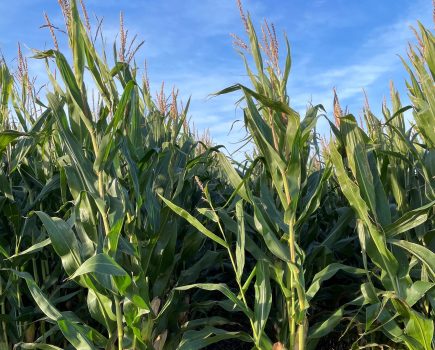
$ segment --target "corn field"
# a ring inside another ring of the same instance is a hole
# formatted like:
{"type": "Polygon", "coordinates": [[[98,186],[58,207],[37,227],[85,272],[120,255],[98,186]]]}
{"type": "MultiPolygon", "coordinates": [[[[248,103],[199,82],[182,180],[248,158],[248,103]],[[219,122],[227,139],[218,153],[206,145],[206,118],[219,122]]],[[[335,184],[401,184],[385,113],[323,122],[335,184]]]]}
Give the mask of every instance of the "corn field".
{"type": "Polygon", "coordinates": [[[403,59],[410,105],[403,106],[396,88],[391,84],[391,102],[382,104],[382,116],[375,116],[367,102],[361,124],[353,115],[342,111],[337,94],[331,116],[321,105],[311,104],[302,116],[291,107],[286,87],[292,65],[288,40],[280,43],[266,21],[259,37],[248,13],[240,9],[247,39],[234,37],[251,85],[230,85],[213,95],[232,94],[243,111],[243,121],[253,153],[241,161],[229,158],[222,145],[214,145],[209,137],[200,137],[189,124],[189,105],[177,100],[177,93],[152,95],[147,76],[139,77],[134,55],[141,45],[129,44],[123,27],[112,52],[96,42],[99,28],[91,30],[82,1],[60,1],[70,52],[60,52],[55,30],[46,16],[47,26],[53,38],[53,49],[35,52],[29,62],[19,51],[17,72],[0,63],[0,349],[136,349],[145,350],[248,349],[274,350],[347,349],[434,349],[435,283],[435,40],[434,32],[418,23],[415,42],[403,59]],[[27,70],[35,59],[45,62],[48,84],[39,92],[27,70]],[[315,129],[318,118],[329,120],[331,137],[323,140],[315,129]]]}

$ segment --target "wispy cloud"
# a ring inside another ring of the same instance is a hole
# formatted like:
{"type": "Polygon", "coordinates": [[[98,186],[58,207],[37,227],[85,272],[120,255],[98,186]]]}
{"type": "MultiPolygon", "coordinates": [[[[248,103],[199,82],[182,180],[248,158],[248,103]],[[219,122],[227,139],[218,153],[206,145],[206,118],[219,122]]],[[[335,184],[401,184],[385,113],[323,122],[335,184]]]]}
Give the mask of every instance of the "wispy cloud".
{"type": "MultiPolygon", "coordinates": [[[[305,64],[294,75],[290,85],[291,100],[297,109],[303,110],[308,101],[324,104],[328,111],[332,111],[333,87],[337,88],[340,99],[343,106],[348,105],[353,113],[358,114],[362,109],[364,97],[363,89],[367,91],[369,96],[375,98],[374,104],[379,107],[374,109],[379,111],[383,95],[388,94],[388,80],[394,80],[398,82],[397,86],[406,100],[406,92],[403,82],[404,70],[397,55],[404,55],[407,47],[407,42],[414,39],[413,34],[408,26],[415,23],[417,19],[428,22],[431,11],[431,6],[428,2],[417,1],[409,7],[408,11],[404,11],[405,15],[398,18],[393,22],[373,26],[365,33],[364,40],[356,43],[349,43],[352,49],[342,52],[347,57],[335,57],[335,62],[326,64],[322,62],[322,57],[311,57],[305,60],[305,64]]],[[[343,45],[338,37],[335,45],[343,45]]],[[[327,129],[322,127],[323,132],[327,133],[327,129]]],[[[328,55],[327,46],[324,55],[328,55]]]]}

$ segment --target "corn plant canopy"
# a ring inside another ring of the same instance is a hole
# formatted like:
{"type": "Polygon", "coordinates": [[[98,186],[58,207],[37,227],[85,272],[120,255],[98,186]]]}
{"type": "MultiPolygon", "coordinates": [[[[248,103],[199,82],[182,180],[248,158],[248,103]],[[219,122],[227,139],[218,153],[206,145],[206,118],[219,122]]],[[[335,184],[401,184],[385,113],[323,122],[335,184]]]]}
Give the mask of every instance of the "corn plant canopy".
{"type": "Polygon", "coordinates": [[[396,88],[391,83],[391,108],[384,103],[381,116],[375,116],[367,103],[361,125],[351,113],[343,113],[335,93],[333,119],[328,116],[322,105],[310,105],[303,117],[291,107],[286,89],[291,67],[290,46],[284,39],[285,57],[282,67],[274,27],[264,22],[260,38],[248,13],[238,4],[248,38],[235,37],[251,86],[236,84],[214,94],[232,94],[243,111],[244,125],[254,152],[241,162],[229,157],[222,146],[214,145],[208,135],[200,136],[188,123],[189,104],[178,102],[176,89],[167,97],[163,89],[152,97],[147,75],[140,77],[133,57],[142,44],[129,43],[121,16],[120,42],[114,44],[112,58],[95,41],[101,28],[91,29],[83,1],[60,0],[70,52],[60,52],[54,26],[45,17],[53,39],[53,49],[34,52],[33,60],[43,60],[49,83],[40,95],[27,71],[27,61],[19,49],[17,74],[0,62],[0,349],[139,349],[143,350],[182,349],[395,349],[428,350],[434,349],[435,275],[435,37],[432,31],[418,23],[417,41],[403,61],[411,105],[403,106],[396,88]],[[315,129],[318,118],[328,119],[332,137],[322,140],[315,129]]]}

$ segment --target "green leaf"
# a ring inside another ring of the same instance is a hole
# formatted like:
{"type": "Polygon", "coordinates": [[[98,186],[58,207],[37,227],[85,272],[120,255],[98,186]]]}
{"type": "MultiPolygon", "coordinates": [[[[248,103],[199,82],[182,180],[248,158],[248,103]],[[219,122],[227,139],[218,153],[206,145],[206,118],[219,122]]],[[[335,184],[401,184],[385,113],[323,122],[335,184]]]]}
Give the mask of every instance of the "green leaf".
{"type": "Polygon", "coordinates": [[[254,219],[255,227],[261,234],[263,238],[266,245],[270,252],[283,261],[290,262],[290,253],[287,245],[280,241],[276,236],[272,229],[267,222],[263,213],[260,206],[261,202],[255,198],[254,201],[254,219]]]}
{"type": "Polygon", "coordinates": [[[56,346],[48,344],[38,343],[17,343],[15,346],[22,349],[31,349],[50,350],[61,350],[63,349],[56,346]]]}
{"type": "MultiPolygon", "coordinates": [[[[79,135],[74,135],[72,131],[64,124],[65,114],[63,110],[63,101],[56,95],[48,93],[47,97],[50,107],[58,122],[60,136],[62,137],[67,153],[71,158],[73,164],[80,174],[89,192],[94,195],[97,195],[96,185],[97,177],[93,170],[92,163],[85,156],[77,138],[79,135]]],[[[85,190],[86,188],[82,188],[81,190],[85,190]]]]}
{"type": "Polygon", "coordinates": [[[409,348],[416,349],[431,350],[434,333],[434,323],[432,319],[428,319],[416,311],[412,309],[402,300],[398,298],[392,298],[391,300],[397,311],[406,321],[406,325],[404,330],[404,334],[401,335],[401,339],[406,343],[409,348]]]}
{"type": "Polygon", "coordinates": [[[51,244],[51,242],[50,238],[48,238],[38,243],[36,243],[30,247],[23,251],[15,254],[9,257],[9,259],[13,259],[13,258],[29,254],[32,254],[40,251],[45,247],[51,244]]]}
{"type": "Polygon", "coordinates": [[[406,250],[417,258],[427,267],[430,274],[433,280],[435,280],[435,254],[427,248],[421,245],[403,240],[390,239],[389,242],[406,250]]]}
{"type": "Polygon", "coordinates": [[[218,161],[221,169],[234,189],[237,189],[237,193],[245,200],[249,202],[249,198],[244,184],[242,179],[224,154],[218,151],[217,155],[218,161]]]}
{"type": "Polygon", "coordinates": [[[79,276],[86,274],[93,273],[97,273],[114,276],[128,276],[127,272],[112,258],[108,255],[104,253],[100,253],[93,256],[86,260],[68,279],[73,279],[79,276]]]}
{"type": "Polygon", "coordinates": [[[19,138],[27,135],[28,134],[24,133],[14,130],[5,130],[0,132],[0,152],[3,152],[6,148],[6,147],[19,138]]]}
{"type": "Polygon", "coordinates": [[[352,274],[359,275],[363,275],[366,273],[364,269],[361,269],[350,266],[345,265],[338,263],[331,263],[326,267],[315,275],[311,284],[309,288],[306,293],[307,299],[309,302],[313,298],[320,288],[321,283],[333,277],[339,270],[352,274]]]}
{"type": "Polygon", "coordinates": [[[183,336],[176,350],[186,350],[201,349],[213,344],[214,344],[223,340],[235,339],[240,340],[247,342],[251,342],[253,340],[246,333],[242,332],[233,332],[213,327],[206,327],[203,329],[198,331],[192,330],[186,331],[183,336]]]}
{"type": "Polygon", "coordinates": [[[308,335],[309,340],[315,339],[323,337],[329,333],[334,330],[334,329],[340,322],[344,316],[344,308],[340,308],[333,313],[325,320],[317,323],[312,326],[308,335]]]}
{"type": "Polygon", "coordinates": [[[50,238],[53,248],[60,257],[64,268],[68,275],[72,275],[79,267],[81,263],[79,243],[74,233],[65,221],[56,217],[50,217],[45,212],[37,211],[36,213],[44,225],[50,238]]]}
{"type": "Polygon", "coordinates": [[[319,206],[322,197],[322,193],[332,172],[332,167],[329,163],[322,171],[322,175],[316,183],[312,185],[313,190],[308,194],[308,199],[303,208],[302,213],[298,217],[296,224],[296,227],[300,227],[314,212],[319,206]]]}
{"type": "Polygon", "coordinates": [[[117,129],[118,125],[123,118],[126,111],[127,104],[130,100],[130,96],[133,89],[136,84],[133,80],[130,80],[126,85],[124,89],[124,91],[118,104],[114,115],[113,118],[107,127],[105,132],[106,136],[110,131],[115,130],[117,129]]]}
{"type": "Polygon", "coordinates": [[[240,281],[241,280],[245,263],[245,229],[244,218],[243,203],[240,199],[236,204],[236,210],[237,224],[238,222],[237,229],[236,254],[236,259],[237,269],[236,273],[240,281]]]}
{"type": "Polygon", "coordinates": [[[387,237],[394,237],[402,233],[412,229],[424,223],[428,219],[429,215],[435,204],[435,201],[433,201],[421,207],[407,212],[401,217],[393,223],[385,227],[384,230],[387,237]]]}
{"type": "Polygon", "coordinates": [[[198,288],[209,291],[218,291],[225,295],[233,304],[237,306],[239,310],[243,312],[248,318],[253,319],[253,314],[251,309],[246,305],[230,290],[226,284],[222,283],[213,284],[211,283],[199,283],[178,287],[174,290],[187,290],[195,288],[198,288]]]}
{"type": "Polygon", "coordinates": [[[270,276],[268,263],[262,260],[259,260],[256,265],[256,280],[254,286],[255,293],[254,316],[254,326],[256,330],[255,334],[261,338],[268,319],[272,304],[272,292],[270,282],[270,276]]]}
{"type": "Polygon", "coordinates": [[[63,315],[52,305],[50,301],[43,293],[36,283],[33,278],[29,273],[25,272],[20,272],[15,270],[11,270],[14,274],[23,279],[24,279],[33,298],[36,303],[42,312],[50,319],[55,321],[59,320],[63,315]]]}
{"type": "Polygon", "coordinates": [[[371,221],[369,216],[367,204],[366,203],[361,196],[359,188],[349,177],[344,167],[343,161],[333,142],[330,142],[330,158],[334,166],[339,184],[343,193],[358,216],[367,228],[373,243],[367,250],[368,254],[375,263],[388,273],[391,281],[395,281],[396,275],[398,268],[398,262],[391,252],[387,249],[385,236],[382,235],[371,221]]]}
{"type": "Polygon", "coordinates": [[[116,320],[116,316],[112,310],[112,300],[106,296],[90,289],[88,289],[87,304],[89,312],[92,317],[103,325],[108,329],[114,329],[116,320]]]}
{"type": "Polygon", "coordinates": [[[67,340],[77,349],[92,350],[96,349],[86,335],[86,333],[82,327],[76,324],[76,320],[65,314],[60,313],[45,295],[37,285],[31,275],[25,272],[21,272],[14,270],[10,270],[19,277],[24,279],[34,300],[43,313],[50,319],[57,322],[59,328],[67,340]]]}
{"type": "Polygon", "coordinates": [[[228,248],[228,244],[222,239],[210,231],[204,226],[195,218],[185,210],[178,206],[174,204],[159,194],[159,196],[164,202],[167,206],[177,214],[185,219],[193,226],[197,229],[203,234],[217,243],[226,248],[228,248]]]}
{"type": "Polygon", "coordinates": [[[418,313],[414,311],[410,312],[411,317],[407,323],[406,322],[405,332],[407,335],[415,339],[422,345],[424,350],[429,350],[433,349],[431,345],[433,340],[434,330],[434,324],[433,320],[424,318],[418,313]]]}
{"type": "Polygon", "coordinates": [[[84,329],[75,323],[72,322],[65,319],[61,319],[57,321],[59,328],[65,337],[76,349],[85,350],[96,350],[91,340],[87,337],[84,329]]]}
{"type": "Polygon", "coordinates": [[[429,290],[431,290],[435,285],[435,283],[424,281],[415,281],[410,287],[406,289],[406,300],[407,304],[411,307],[427,294],[429,290]]]}

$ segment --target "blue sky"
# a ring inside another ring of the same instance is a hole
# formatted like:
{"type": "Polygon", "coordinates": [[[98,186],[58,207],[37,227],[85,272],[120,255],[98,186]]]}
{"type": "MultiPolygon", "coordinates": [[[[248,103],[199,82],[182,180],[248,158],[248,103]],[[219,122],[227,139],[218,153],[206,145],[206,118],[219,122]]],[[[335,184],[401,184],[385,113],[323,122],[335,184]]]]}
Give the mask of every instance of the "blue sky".
{"type": "MultiPolygon", "coordinates": [[[[259,25],[265,17],[275,24],[279,37],[285,31],[289,38],[292,51],[292,69],[288,89],[292,107],[303,112],[308,102],[322,103],[330,114],[332,110],[332,88],[336,87],[343,107],[348,106],[352,113],[360,115],[364,101],[363,88],[367,91],[371,107],[378,112],[384,96],[388,96],[388,81],[393,80],[405,99],[405,73],[397,54],[405,55],[408,41],[413,40],[413,35],[409,27],[419,21],[432,28],[432,0],[262,0],[244,0],[244,6],[250,13],[254,23],[259,25]]],[[[215,142],[227,145],[230,150],[236,148],[236,143],[243,135],[240,123],[235,125],[232,132],[228,134],[233,122],[242,116],[233,103],[239,98],[235,94],[209,99],[208,95],[237,82],[247,83],[242,62],[233,48],[230,33],[244,34],[235,0],[167,0],[163,1],[139,0],[120,1],[112,0],[87,0],[88,13],[104,17],[104,34],[110,46],[119,29],[119,12],[123,10],[125,24],[131,34],[138,34],[145,42],[137,57],[139,67],[147,59],[152,91],[157,91],[163,79],[168,90],[174,85],[180,89],[180,94],[185,101],[192,95],[190,115],[198,130],[209,128],[215,142]]],[[[61,25],[62,19],[56,0],[0,0],[0,9],[2,17],[0,21],[0,48],[10,66],[15,66],[17,41],[30,48],[44,49],[53,46],[47,29],[38,29],[44,23],[43,12],[47,12],[55,25],[61,25]]],[[[42,62],[30,59],[29,64],[33,73],[43,80],[44,72],[42,62]]],[[[328,133],[325,120],[320,120],[319,126],[321,133],[328,133]]],[[[25,54],[31,55],[30,50],[24,49],[25,54]]]]}

